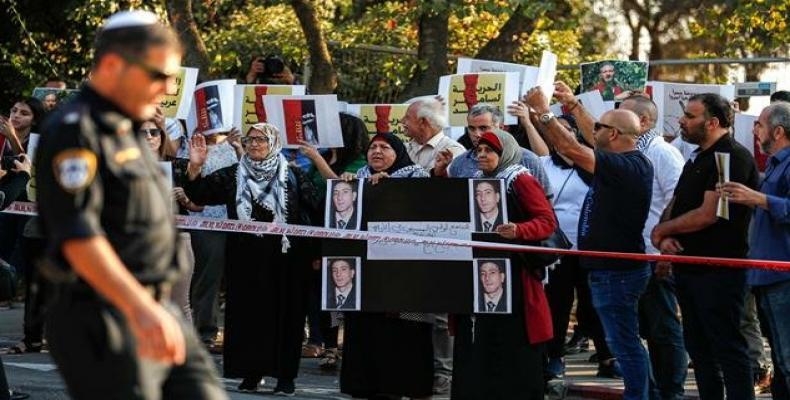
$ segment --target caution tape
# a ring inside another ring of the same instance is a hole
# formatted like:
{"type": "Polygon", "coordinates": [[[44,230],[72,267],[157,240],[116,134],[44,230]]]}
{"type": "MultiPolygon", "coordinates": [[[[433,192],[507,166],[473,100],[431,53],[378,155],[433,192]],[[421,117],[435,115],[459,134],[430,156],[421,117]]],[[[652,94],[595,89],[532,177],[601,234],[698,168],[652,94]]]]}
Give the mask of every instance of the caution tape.
{"type": "MultiPolygon", "coordinates": [[[[736,268],[756,268],[790,272],[790,262],[786,261],[743,259],[674,255],[647,254],[564,249],[535,246],[453,239],[438,238],[401,234],[383,234],[357,230],[347,230],[310,226],[252,221],[245,221],[177,215],[175,218],[176,226],[181,229],[255,234],[260,235],[281,235],[314,238],[372,241],[383,241],[406,244],[440,246],[470,247],[489,250],[544,253],[602,258],[647,261],[663,261],[675,263],[731,267],[736,268]]],[[[27,202],[13,202],[3,213],[37,216],[36,204],[27,202]]]]}

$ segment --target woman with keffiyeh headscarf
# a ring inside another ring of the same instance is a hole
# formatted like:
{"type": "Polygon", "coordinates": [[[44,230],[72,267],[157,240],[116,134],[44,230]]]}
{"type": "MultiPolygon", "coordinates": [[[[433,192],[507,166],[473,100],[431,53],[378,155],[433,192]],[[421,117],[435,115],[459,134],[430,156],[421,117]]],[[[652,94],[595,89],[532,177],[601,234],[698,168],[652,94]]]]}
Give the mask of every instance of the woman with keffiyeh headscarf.
{"type": "MultiPolygon", "coordinates": [[[[245,234],[238,233],[229,236],[227,242],[226,284],[227,288],[223,360],[225,377],[244,379],[238,389],[245,391],[256,391],[263,376],[271,376],[278,379],[275,394],[294,394],[294,381],[298,372],[306,308],[309,272],[312,259],[320,256],[311,252],[318,248],[308,239],[280,236],[245,234]]],[[[200,170],[207,157],[205,139],[200,135],[193,136],[184,190],[195,203],[209,205],[226,204],[229,218],[243,220],[308,225],[318,220],[319,206],[317,193],[311,181],[304,178],[297,168],[289,166],[286,159],[280,154],[281,146],[279,131],[273,125],[262,123],[251,126],[242,139],[245,152],[238,164],[218,170],[204,177],[200,177],[200,170]]]]}
{"type": "MultiPolygon", "coordinates": [[[[345,313],[345,331],[344,354],[341,372],[340,391],[355,398],[388,399],[407,397],[415,399],[428,398],[432,395],[433,379],[433,365],[432,322],[429,315],[414,313],[387,314],[386,313],[345,313]]],[[[384,178],[421,178],[430,176],[428,172],[412,162],[402,141],[392,133],[374,135],[367,149],[367,165],[359,169],[355,175],[348,173],[341,175],[343,179],[370,179],[374,184],[384,178]]]]}
{"type": "MultiPolygon", "coordinates": [[[[543,399],[543,343],[552,338],[551,316],[539,275],[543,272],[543,266],[528,265],[524,258],[511,253],[512,280],[512,314],[479,314],[472,316],[458,316],[454,319],[455,331],[454,366],[452,384],[452,399],[543,399]]],[[[507,193],[508,214],[510,221],[495,228],[498,235],[515,243],[533,242],[548,238],[557,227],[554,214],[541,186],[520,163],[521,157],[519,146],[513,136],[501,130],[482,134],[476,150],[479,163],[478,178],[495,178],[504,180],[507,193]]]]}

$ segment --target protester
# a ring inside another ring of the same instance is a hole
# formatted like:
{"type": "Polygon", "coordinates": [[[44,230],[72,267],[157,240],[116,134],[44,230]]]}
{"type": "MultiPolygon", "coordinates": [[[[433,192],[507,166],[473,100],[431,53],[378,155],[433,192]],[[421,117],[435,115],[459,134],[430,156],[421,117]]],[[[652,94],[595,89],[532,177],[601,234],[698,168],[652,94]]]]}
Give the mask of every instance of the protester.
{"type": "MultiPolygon", "coordinates": [[[[238,389],[256,392],[264,375],[278,378],[274,394],[291,395],[295,393],[294,381],[298,372],[307,307],[306,303],[308,270],[313,259],[318,258],[311,240],[307,238],[236,233],[228,237],[227,248],[225,328],[223,360],[225,377],[243,379],[238,389]]],[[[197,203],[210,205],[225,204],[230,219],[309,225],[317,220],[318,198],[313,185],[296,168],[290,167],[281,153],[280,133],[272,124],[260,123],[252,126],[241,139],[246,152],[238,164],[220,169],[206,176],[199,175],[208,157],[208,150],[203,135],[193,135],[187,172],[189,181],[184,184],[185,193],[197,203]]]]}
{"type": "MultiPolygon", "coordinates": [[[[390,314],[365,312],[367,313],[345,313],[345,330],[344,357],[340,379],[340,391],[356,398],[372,399],[409,397],[413,399],[430,398],[433,392],[434,367],[433,363],[432,320],[429,315],[412,313],[390,314]],[[390,356],[381,357],[373,356],[380,353],[383,345],[390,356]]],[[[421,178],[430,176],[426,170],[412,161],[402,141],[392,133],[383,133],[372,137],[367,152],[367,166],[361,168],[354,174],[345,173],[340,177],[346,180],[356,179],[370,179],[373,184],[384,178],[421,178]]]]}
{"type": "MultiPolygon", "coordinates": [[[[511,289],[513,304],[511,313],[506,315],[491,315],[479,314],[469,317],[458,317],[455,342],[452,399],[480,399],[484,398],[521,399],[543,399],[543,343],[552,338],[551,317],[541,282],[542,265],[531,265],[519,255],[509,256],[512,269],[511,289]]],[[[542,188],[521,163],[522,155],[519,147],[512,135],[497,129],[482,134],[478,141],[477,151],[480,170],[476,177],[503,179],[506,187],[509,222],[498,226],[495,231],[501,237],[518,242],[532,242],[546,239],[556,228],[556,218],[542,188]]]]}
{"type": "Polygon", "coordinates": [[[297,84],[296,78],[282,58],[276,55],[269,55],[265,57],[259,56],[253,57],[248,70],[244,78],[244,82],[248,84],[269,84],[292,85],[297,84]]]}
{"type": "Polygon", "coordinates": [[[40,218],[48,241],[46,264],[58,279],[58,297],[48,313],[46,335],[51,354],[72,397],[82,399],[133,398],[200,399],[226,399],[212,362],[177,308],[168,301],[167,293],[179,270],[172,213],[166,206],[169,195],[164,189],[164,181],[142,138],[136,135],[135,125],[154,116],[155,107],[174,83],[182,57],[176,34],[149,11],[118,12],[107,19],[96,37],[91,77],[78,96],[51,116],[42,134],[35,164],[40,218]]]}
{"type": "MultiPolygon", "coordinates": [[[[746,185],[734,181],[722,183],[718,189],[719,194],[725,196],[730,203],[741,204],[754,208],[754,216],[749,242],[749,258],[765,260],[790,260],[790,232],[788,228],[789,221],[787,212],[790,202],[790,103],[778,102],[765,108],[754,125],[754,132],[763,152],[770,155],[765,176],[759,191],[752,189],[746,185]]],[[[765,322],[768,327],[773,362],[777,372],[772,389],[773,398],[782,398],[790,395],[790,328],[788,324],[790,289],[790,273],[766,270],[753,269],[747,272],[747,284],[754,289],[765,322]]]]}
{"type": "MultiPolygon", "coordinates": [[[[527,94],[527,104],[537,112],[548,142],[581,168],[593,174],[593,183],[585,199],[579,223],[578,246],[579,250],[592,250],[637,253],[644,253],[644,241],[641,235],[649,210],[653,173],[649,160],[635,148],[639,129],[639,118],[628,110],[614,110],[604,113],[595,127],[595,151],[582,145],[562,126],[550,111],[548,101],[538,87],[527,94]]],[[[646,262],[582,257],[582,267],[589,269],[589,281],[594,306],[601,320],[608,344],[621,366],[625,385],[624,399],[644,399],[648,397],[650,369],[647,353],[639,340],[637,305],[639,297],[645,290],[650,272],[646,262]]]]}
{"type": "MultiPolygon", "coordinates": [[[[565,338],[575,297],[577,299],[576,318],[580,323],[574,331],[575,336],[582,322],[586,325],[595,345],[598,362],[597,377],[617,378],[621,377],[620,371],[615,368],[614,359],[605,340],[605,336],[599,319],[593,307],[586,271],[579,266],[579,256],[564,255],[556,266],[550,269],[546,291],[552,313],[552,323],[554,330],[554,337],[547,345],[547,361],[544,373],[546,380],[562,378],[565,372],[564,356],[566,353],[565,338]]],[[[553,187],[557,188],[557,192],[551,200],[561,228],[572,243],[572,249],[576,249],[578,223],[583,202],[592,180],[592,174],[580,168],[553,148],[550,149],[535,128],[527,131],[531,147],[539,152],[547,176],[553,187]]],[[[580,143],[590,147],[579,132],[574,117],[569,115],[558,116],[559,121],[568,131],[573,133],[580,143]]]]}
{"type": "MultiPolygon", "coordinates": [[[[643,336],[647,341],[654,380],[651,377],[651,386],[656,388],[661,399],[675,400],[683,397],[684,389],[688,367],[688,358],[684,347],[681,323],[677,313],[677,302],[674,279],[670,274],[656,268],[656,262],[650,262],[652,273],[646,289],[639,302],[640,326],[643,336]]],[[[654,129],[658,114],[656,104],[644,95],[631,95],[620,104],[620,109],[632,111],[639,117],[640,133],[636,146],[651,162],[654,172],[650,210],[643,234],[648,255],[661,253],[650,243],[650,234],[659,221],[662,213],[671,200],[685,162],[679,151],[663,139],[659,132],[654,129]]]]}
{"type": "MultiPolygon", "coordinates": [[[[729,204],[729,214],[727,219],[717,217],[718,196],[715,190],[719,175],[715,161],[716,153],[729,153],[729,181],[745,184],[749,188],[757,187],[758,175],[754,159],[749,152],[729,135],[733,114],[728,101],[719,95],[709,93],[691,96],[679,121],[683,140],[699,146],[691,161],[687,163],[679,180],[672,200],[661,223],[654,228],[651,237],[652,242],[662,253],[714,257],[745,258],[748,250],[747,233],[751,212],[745,205],[729,204]]],[[[701,396],[707,398],[724,398],[725,390],[727,398],[754,399],[753,378],[745,339],[740,327],[744,312],[744,297],[746,293],[746,274],[744,269],[678,264],[672,268],[675,277],[682,318],[686,348],[694,364],[695,377],[701,396]]]]}
{"type": "Polygon", "coordinates": [[[410,104],[401,122],[404,128],[404,134],[411,139],[406,145],[409,157],[417,164],[430,171],[433,167],[438,153],[449,151],[453,158],[460,156],[465,150],[459,143],[445,135],[443,131],[447,123],[441,102],[435,99],[419,99],[410,104]]]}
{"type": "Polygon", "coordinates": [[[0,116],[0,134],[6,138],[5,148],[2,149],[2,154],[6,156],[26,152],[27,146],[31,132],[40,125],[46,114],[44,107],[40,100],[32,97],[17,99],[10,111],[9,117],[0,116]]]}
{"type": "Polygon", "coordinates": [[[770,102],[772,103],[780,101],[786,102],[790,102],[790,91],[784,90],[773,92],[770,97],[770,102]]]}

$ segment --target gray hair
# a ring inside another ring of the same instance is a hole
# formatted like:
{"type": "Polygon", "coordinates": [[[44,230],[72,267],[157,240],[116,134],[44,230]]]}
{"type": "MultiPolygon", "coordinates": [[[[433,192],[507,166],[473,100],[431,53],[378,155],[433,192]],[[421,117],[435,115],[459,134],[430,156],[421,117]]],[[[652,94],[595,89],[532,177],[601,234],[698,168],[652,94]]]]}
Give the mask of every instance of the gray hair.
{"type": "Polygon", "coordinates": [[[784,102],[777,102],[766,107],[768,127],[769,131],[773,131],[777,127],[783,127],[786,138],[790,139],[790,103],[784,102]]]}
{"type": "Polygon", "coordinates": [[[491,113],[492,121],[493,125],[498,127],[503,121],[503,115],[500,109],[496,106],[485,103],[476,103],[468,112],[468,117],[475,117],[480,116],[487,113],[491,113]]]}
{"type": "Polygon", "coordinates": [[[433,99],[427,99],[421,98],[412,102],[411,105],[415,105],[417,118],[426,118],[434,129],[439,130],[444,129],[447,125],[447,120],[444,114],[444,107],[440,101],[433,99]]]}

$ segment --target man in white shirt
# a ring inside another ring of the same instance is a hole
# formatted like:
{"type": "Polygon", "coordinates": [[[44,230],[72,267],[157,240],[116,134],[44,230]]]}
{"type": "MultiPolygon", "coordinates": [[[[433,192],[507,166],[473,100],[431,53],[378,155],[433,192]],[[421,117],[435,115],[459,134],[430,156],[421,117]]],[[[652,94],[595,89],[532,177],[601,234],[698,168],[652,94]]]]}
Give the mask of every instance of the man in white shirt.
{"type": "Polygon", "coordinates": [[[334,291],[330,293],[327,303],[328,308],[335,309],[356,309],[356,297],[354,283],[356,272],[354,263],[346,259],[336,259],[331,262],[330,266],[334,287],[334,291]]]}
{"type": "Polygon", "coordinates": [[[405,145],[412,161],[430,171],[434,166],[436,155],[441,152],[447,150],[452,153],[453,158],[457,157],[466,151],[464,147],[454,140],[444,134],[443,130],[447,124],[446,119],[443,114],[443,105],[435,99],[422,99],[417,100],[410,104],[401,122],[404,127],[404,134],[412,140],[405,145]]]}
{"type": "MultiPolygon", "coordinates": [[[[676,312],[677,308],[674,279],[661,268],[654,265],[654,273],[639,303],[641,322],[646,325],[642,331],[647,341],[650,354],[655,382],[651,382],[652,389],[657,389],[662,399],[683,397],[688,361],[683,340],[681,324],[676,312]]],[[[666,142],[659,132],[654,129],[657,116],[657,108],[653,101],[643,95],[635,95],[627,98],[621,103],[620,108],[634,112],[639,117],[641,134],[636,146],[651,162],[655,171],[653,181],[651,205],[643,233],[647,254],[661,254],[650,242],[650,234],[673,197],[674,191],[685,164],[685,159],[676,147],[666,142]]]]}
{"type": "Polygon", "coordinates": [[[482,295],[479,299],[479,312],[488,312],[492,313],[499,312],[507,312],[507,300],[504,295],[505,294],[504,287],[506,279],[506,275],[504,267],[493,261],[484,261],[479,268],[479,275],[480,281],[483,291],[482,295]]]}

